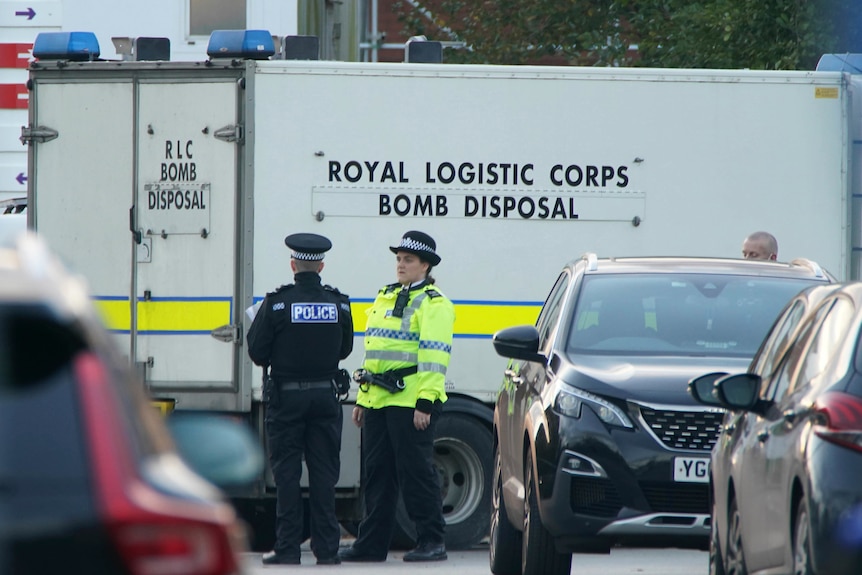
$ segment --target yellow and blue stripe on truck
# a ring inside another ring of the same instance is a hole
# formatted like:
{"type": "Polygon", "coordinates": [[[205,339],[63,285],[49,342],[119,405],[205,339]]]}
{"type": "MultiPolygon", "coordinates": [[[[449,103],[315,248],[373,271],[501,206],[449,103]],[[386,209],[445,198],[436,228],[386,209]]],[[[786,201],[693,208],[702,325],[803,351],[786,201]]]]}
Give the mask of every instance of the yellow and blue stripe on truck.
{"type": "MultiPolygon", "coordinates": [[[[148,300],[138,299],[137,332],[142,335],[192,335],[209,334],[213,329],[231,323],[234,313],[234,299],[229,297],[155,297],[148,300]]],[[[489,339],[499,329],[516,325],[534,324],[543,302],[476,300],[454,300],[456,317],[454,338],[459,339],[489,339]]],[[[131,317],[128,297],[100,296],[93,299],[108,330],[114,333],[130,333],[131,317]]],[[[364,327],[365,312],[373,304],[373,299],[351,299],[351,309],[357,329],[364,327]]],[[[356,336],[364,336],[364,331],[355,331],[356,336]]],[[[263,297],[254,297],[254,303],[260,301],[263,297]]]]}

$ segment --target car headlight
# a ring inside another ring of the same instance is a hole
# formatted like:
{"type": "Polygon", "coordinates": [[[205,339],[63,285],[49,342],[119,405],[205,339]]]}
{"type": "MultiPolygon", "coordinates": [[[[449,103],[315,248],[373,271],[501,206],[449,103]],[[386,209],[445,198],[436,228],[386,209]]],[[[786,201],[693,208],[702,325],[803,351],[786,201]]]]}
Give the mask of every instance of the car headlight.
{"type": "Polygon", "coordinates": [[[554,400],[554,410],[561,414],[572,417],[579,418],[584,406],[590,408],[605,424],[628,428],[633,428],[633,425],[623,411],[611,403],[591,393],[577,389],[568,388],[559,390],[554,400]]]}

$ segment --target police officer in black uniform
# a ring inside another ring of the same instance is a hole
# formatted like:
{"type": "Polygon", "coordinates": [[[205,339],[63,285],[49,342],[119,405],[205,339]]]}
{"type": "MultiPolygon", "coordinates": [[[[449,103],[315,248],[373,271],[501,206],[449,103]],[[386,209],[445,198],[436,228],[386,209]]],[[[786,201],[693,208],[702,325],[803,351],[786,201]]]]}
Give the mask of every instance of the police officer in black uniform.
{"type": "Polygon", "coordinates": [[[309,500],[311,516],[311,546],[318,564],[338,564],[340,527],[335,514],[335,486],[339,477],[342,410],[336,386],[342,373],[337,364],[351,353],[353,345],[353,325],[348,296],[320,282],[324,253],[331,248],[331,241],[317,234],[300,233],[287,236],[284,243],[292,250],[291,263],[295,283],[283,286],[266,296],[255,316],[247,337],[249,355],[253,362],[270,372],[264,383],[265,420],[270,462],[277,488],[276,541],[274,550],[263,555],[263,564],[299,564],[303,521],[303,509],[300,484],[302,457],[304,453],[309,476],[309,500]]]}

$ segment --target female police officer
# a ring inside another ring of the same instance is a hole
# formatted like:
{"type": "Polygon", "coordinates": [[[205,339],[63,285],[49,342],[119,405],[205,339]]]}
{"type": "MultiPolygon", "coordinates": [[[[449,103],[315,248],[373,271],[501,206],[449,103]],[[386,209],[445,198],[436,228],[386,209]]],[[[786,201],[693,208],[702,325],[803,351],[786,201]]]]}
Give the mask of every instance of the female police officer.
{"type": "Polygon", "coordinates": [[[385,561],[394,527],[399,487],[409,516],[416,526],[418,547],[404,556],[404,561],[436,561],[446,559],[441,492],[433,462],[433,442],[436,423],[446,398],[445,377],[450,357],[454,319],[454,305],[435,286],[429,271],[442,260],[435,252],[436,244],[430,236],[418,231],[409,231],[403,236],[399,245],[389,248],[396,256],[397,282],[381,289],[368,313],[365,335],[365,353],[360,388],[353,414],[353,422],[363,429],[366,516],[360,524],[358,536],[352,547],[340,551],[343,561],[385,561]]]}

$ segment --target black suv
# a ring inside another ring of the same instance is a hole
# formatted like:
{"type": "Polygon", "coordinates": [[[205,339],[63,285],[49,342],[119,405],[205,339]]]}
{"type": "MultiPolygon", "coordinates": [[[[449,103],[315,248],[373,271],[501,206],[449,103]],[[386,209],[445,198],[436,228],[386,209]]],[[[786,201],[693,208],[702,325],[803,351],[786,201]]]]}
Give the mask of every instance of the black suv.
{"type": "Polygon", "coordinates": [[[710,531],[708,482],[710,452],[719,432],[724,410],[697,404],[687,392],[688,380],[703,373],[744,371],[782,308],[803,288],[835,281],[815,264],[804,259],[786,263],[706,258],[631,258],[601,259],[589,254],[566,265],[546,300],[535,326],[508,327],[494,335],[495,350],[509,361],[494,411],[495,469],[490,544],[491,571],[498,575],[569,574],[572,551],[607,552],[614,542],[630,540],[705,545],[710,531]]]}

